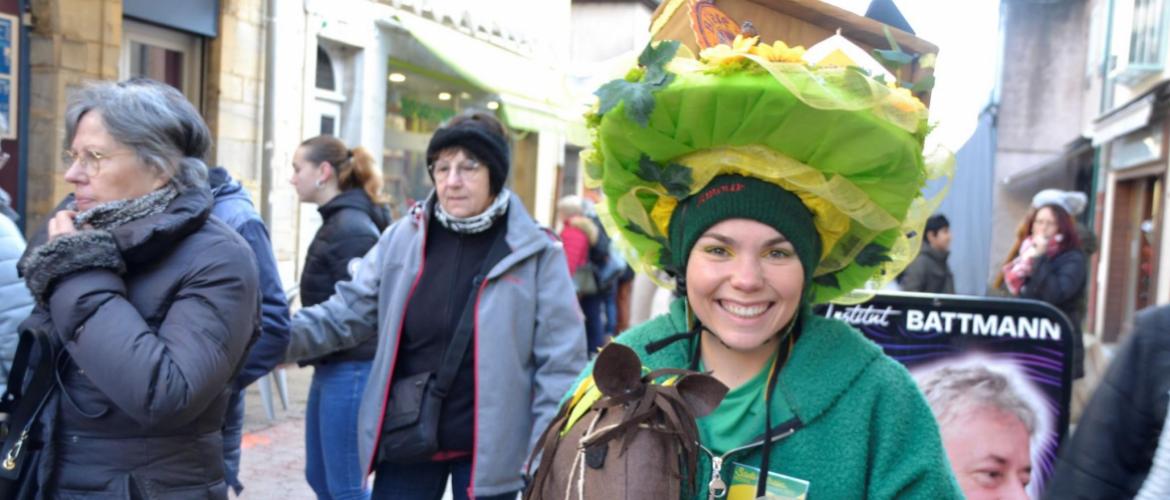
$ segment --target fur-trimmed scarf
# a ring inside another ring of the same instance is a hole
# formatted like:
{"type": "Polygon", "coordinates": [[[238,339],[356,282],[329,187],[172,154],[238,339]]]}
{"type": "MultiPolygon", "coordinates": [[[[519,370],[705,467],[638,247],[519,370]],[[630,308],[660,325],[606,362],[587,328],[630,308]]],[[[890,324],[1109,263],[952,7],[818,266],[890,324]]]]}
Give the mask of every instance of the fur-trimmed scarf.
{"type": "MultiPolygon", "coordinates": [[[[108,202],[92,208],[75,216],[74,221],[77,232],[57,237],[33,250],[17,264],[28,288],[41,306],[46,307],[53,287],[60,278],[76,272],[94,269],[107,269],[119,274],[126,272],[125,263],[111,230],[132,221],[163,212],[178,195],[177,189],[169,185],[138,198],[108,202]]],[[[77,206],[71,201],[66,208],[72,210],[77,206]]]]}

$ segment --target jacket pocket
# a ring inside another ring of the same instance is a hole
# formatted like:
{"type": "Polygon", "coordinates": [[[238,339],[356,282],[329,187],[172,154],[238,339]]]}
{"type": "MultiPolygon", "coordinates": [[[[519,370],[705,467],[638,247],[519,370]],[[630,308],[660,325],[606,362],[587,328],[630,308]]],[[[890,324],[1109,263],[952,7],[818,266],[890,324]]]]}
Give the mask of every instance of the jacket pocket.
{"type": "Polygon", "coordinates": [[[224,480],[220,480],[213,483],[173,488],[169,488],[164,491],[154,493],[149,497],[152,500],[223,500],[228,498],[228,486],[224,480]]]}
{"type": "Polygon", "coordinates": [[[140,493],[134,492],[130,484],[131,480],[129,474],[111,479],[102,489],[87,489],[82,486],[66,487],[57,487],[52,497],[57,500],[84,500],[88,499],[103,500],[136,500],[144,498],[140,493]]]}

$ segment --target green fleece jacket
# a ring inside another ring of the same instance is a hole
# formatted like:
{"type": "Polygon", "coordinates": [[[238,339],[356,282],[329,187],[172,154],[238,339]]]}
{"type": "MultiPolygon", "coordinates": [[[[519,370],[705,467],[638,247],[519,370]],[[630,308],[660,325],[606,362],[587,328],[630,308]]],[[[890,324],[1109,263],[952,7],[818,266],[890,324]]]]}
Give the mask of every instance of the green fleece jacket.
{"type": "MultiPolygon", "coordinates": [[[[781,370],[771,404],[774,428],[783,423],[796,427],[796,431],[773,442],[769,470],[810,482],[808,499],[962,499],[941,443],[938,427],[919,390],[904,367],[884,354],[879,347],[843,322],[809,314],[788,363],[781,370]]],[[[680,340],[652,354],[646,354],[646,344],[688,330],[683,299],[673,302],[669,312],[620,335],[615,341],[633,348],[648,368],[689,368],[693,341],[680,340]]],[[[732,452],[723,459],[721,478],[730,485],[734,462],[759,467],[764,429],[759,429],[758,445],[732,452]]],[[[713,465],[709,453],[703,453],[699,460],[698,499],[706,499],[713,465]]],[[[593,368],[591,363],[582,378],[593,368]]]]}

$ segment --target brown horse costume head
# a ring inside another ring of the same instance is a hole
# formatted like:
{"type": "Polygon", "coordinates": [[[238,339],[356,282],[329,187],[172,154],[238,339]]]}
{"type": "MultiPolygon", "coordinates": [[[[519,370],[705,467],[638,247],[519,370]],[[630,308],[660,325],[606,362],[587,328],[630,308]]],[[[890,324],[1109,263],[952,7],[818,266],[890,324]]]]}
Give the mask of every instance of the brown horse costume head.
{"type": "MultiPolygon", "coordinates": [[[[576,397],[562,408],[538,442],[533,454],[542,453],[541,463],[525,495],[525,499],[585,500],[590,499],[624,500],[679,498],[682,487],[693,488],[699,450],[696,419],[708,414],[720,404],[729,389],[711,376],[685,370],[661,369],[643,375],[641,361],[632,349],[612,342],[602,350],[595,363],[592,380],[601,398],[576,397]],[[658,384],[653,381],[668,376],[667,383],[658,384]]],[[[587,388],[577,394],[586,394],[593,390],[587,388]]],[[[588,378],[582,384],[591,384],[588,378]]]]}

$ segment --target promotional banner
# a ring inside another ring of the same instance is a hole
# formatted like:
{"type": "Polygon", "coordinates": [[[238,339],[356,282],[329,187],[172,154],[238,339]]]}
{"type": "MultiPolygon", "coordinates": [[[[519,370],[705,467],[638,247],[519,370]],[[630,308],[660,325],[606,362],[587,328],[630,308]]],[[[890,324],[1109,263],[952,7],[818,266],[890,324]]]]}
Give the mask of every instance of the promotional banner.
{"type": "Polygon", "coordinates": [[[829,305],[819,306],[816,313],[848,322],[884,349],[885,353],[908,368],[926,395],[936,417],[956,475],[967,474],[970,483],[1003,480],[1028,481],[1027,491],[1031,498],[1039,498],[1054,468],[1059,445],[1068,427],[1071,386],[1071,359],[1073,335],[1079,334],[1061,312],[1046,303],[1030,300],[903,293],[880,293],[866,303],[851,306],[829,305]]]}

